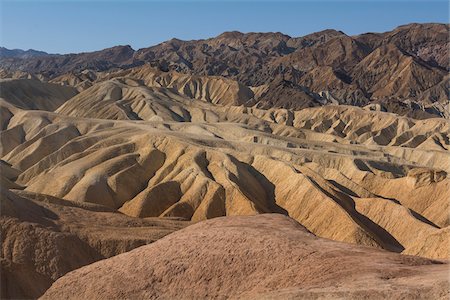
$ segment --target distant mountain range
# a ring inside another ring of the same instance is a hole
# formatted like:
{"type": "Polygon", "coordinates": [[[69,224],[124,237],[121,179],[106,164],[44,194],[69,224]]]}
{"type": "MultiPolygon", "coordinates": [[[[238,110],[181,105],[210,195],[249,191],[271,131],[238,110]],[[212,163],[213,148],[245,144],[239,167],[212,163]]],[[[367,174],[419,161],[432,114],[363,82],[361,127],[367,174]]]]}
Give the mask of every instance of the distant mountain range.
{"type": "Polygon", "coordinates": [[[31,49],[27,50],[17,49],[8,49],[4,47],[0,47],[0,58],[19,58],[24,59],[34,57],[50,56],[48,55],[51,55],[43,51],[39,51],[31,49]]]}
{"type": "Polygon", "coordinates": [[[262,107],[279,107],[297,109],[311,105],[309,100],[305,101],[305,93],[318,95],[329,102],[361,106],[378,105],[381,109],[420,118],[430,116],[448,114],[448,73],[449,69],[448,50],[449,24],[415,24],[403,25],[386,33],[367,33],[351,37],[340,31],[326,30],[301,37],[293,37],[280,33],[256,33],[226,32],[211,39],[186,41],[173,39],[151,47],[135,50],[128,46],[118,46],[94,52],[62,55],[53,55],[33,50],[11,50],[0,48],[0,67],[7,72],[21,71],[53,79],[67,73],[79,74],[85,70],[100,72],[127,69],[146,64],[163,71],[167,71],[206,76],[221,76],[229,78],[251,87],[267,86],[267,101],[258,103],[262,107]]]}

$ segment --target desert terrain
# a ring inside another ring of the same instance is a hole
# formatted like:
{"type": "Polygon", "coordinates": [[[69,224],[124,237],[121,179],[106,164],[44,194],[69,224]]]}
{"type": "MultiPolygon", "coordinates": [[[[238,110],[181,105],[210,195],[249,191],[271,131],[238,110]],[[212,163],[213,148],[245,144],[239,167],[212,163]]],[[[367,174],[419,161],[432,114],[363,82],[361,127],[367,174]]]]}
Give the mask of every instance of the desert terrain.
{"type": "Polygon", "coordinates": [[[65,55],[0,49],[0,65],[1,291],[1,299],[205,299],[338,299],[445,299],[449,298],[450,258],[450,109],[448,93],[448,24],[408,24],[384,33],[369,33],[351,37],[340,31],[328,30],[296,38],[279,33],[252,33],[228,32],[206,40],[183,41],[174,39],[152,47],[135,50],[126,45],[95,52],[65,55]]]}

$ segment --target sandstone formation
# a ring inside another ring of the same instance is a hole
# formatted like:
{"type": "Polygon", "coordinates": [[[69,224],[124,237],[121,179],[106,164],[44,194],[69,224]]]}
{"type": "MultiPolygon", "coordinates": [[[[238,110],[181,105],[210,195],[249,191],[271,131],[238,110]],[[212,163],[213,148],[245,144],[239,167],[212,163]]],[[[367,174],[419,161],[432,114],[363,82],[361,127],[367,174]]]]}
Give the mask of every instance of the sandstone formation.
{"type": "Polygon", "coordinates": [[[2,109],[6,124],[1,134],[4,160],[13,168],[21,171],[14,183],[28,191],[78,202],[96,203],[135,217],[176,217],[196,221],[227,215],[249,215],[272,212],[287,214],[318,236],[405,253],[435,258],[449,258],[449,253],[444,246],[448,241],[448,210],[450,160],[448,156],[450,123],[442,119],[414,120],[386,113],[345,106],[330,106],[300,110],[267,110],[234,106],[219,106],[180,95],[171,89],[149,87],[138,81],[124,77],[101,82],[69,100],[54,113],[27,111],[5,104],[2,109]]]}

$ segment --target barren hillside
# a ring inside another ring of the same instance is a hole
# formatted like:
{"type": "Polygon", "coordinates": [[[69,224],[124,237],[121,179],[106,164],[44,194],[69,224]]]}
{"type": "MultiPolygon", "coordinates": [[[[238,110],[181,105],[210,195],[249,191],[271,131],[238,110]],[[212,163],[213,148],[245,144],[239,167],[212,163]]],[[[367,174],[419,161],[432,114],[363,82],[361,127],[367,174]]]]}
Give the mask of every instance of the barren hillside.
{"type": "Polygon", "coordinates": [[[440,24],[410,24],[385,33],[350,36],[332,29],[293,39],[280,33],[253,33],[227,32],[211,39],[195,41],[173,40],[137,51],[121,46],[92,53],[53,55],[32,52],[0,52],[0,103],[1,297],[7,299],[27,298],[61,299],[176,298],[182,294],[188,299],[211,298],[366,298],[445,299],[448,295],[450,167],[450,122],[448,118],[448,64],[442,57],[449,26],[440,24]]]}

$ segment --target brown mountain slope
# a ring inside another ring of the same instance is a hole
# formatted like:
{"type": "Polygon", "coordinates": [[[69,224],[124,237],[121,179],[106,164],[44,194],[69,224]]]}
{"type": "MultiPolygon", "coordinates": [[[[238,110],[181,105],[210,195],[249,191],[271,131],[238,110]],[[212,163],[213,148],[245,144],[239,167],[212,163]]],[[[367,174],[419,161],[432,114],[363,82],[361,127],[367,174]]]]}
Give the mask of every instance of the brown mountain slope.
{"type": "Polygon", "coordinates": [[[449,69],[448,53],[449,31],[449,24],[443,24],[429,23],[423,24],[413,23],[406,25],[400,26],[392,31],[379,34],[363,34],[355,37],[360,41],[368,45],[374,49],[382,45],[393,44],[407,53],[411,55],[416,56],[427,63],[432,66],[437,66],[445,69],[449,69]]]}
{"type": "Polygon", "coordinates": [[[249,102],[250,105],[255,105],[255,107],[263,109],[278,108],[283,108],[295,110],[298,110],[309,107],[315,107],[327,104],[327,100],[319,95],[310,91],[306,88],[285,80],[279,79],[281,80],[275,80],[267,85],[259,87],[260,89],[259,93],[255,98],[253,102],[249,102]]]}
{"type": "Polygon", "coordinates": [[[256,85],[266,83],[270,78],[271,74],[266,72],[271,70],[266,68],[266,64],[274,57],[277,57],[294,51],[285,44],[291,37],[278,33],[251,33],[245,34],[238,32],[226,32],[216,37],[204,40],[192,41],[181,41],[176,39],[151,47],[138,50],[135,56],[136,59],[146,61],[164,70],[172,70],[202,75],[216,75],[228,77],[235,79],[247,85],[256,85]]]}
{"type": "Polygon", "coordinates": [[[47,77],[52,78],[69,72],[76,71],[80,72],[86,69],[93,69],[98,71],[107,70],[129,64],[133,62],[133,56],[135,52],[130,46],[117,46],[105,49],[99,51],[75,54],[53,55],[34,57],[24,59],[20,58],[6,58],[2,57],[0,60],[0,64],[2,68],[17,70],[22,70],[31,73],[41,73],[47,77]]]}
{"type": "Polygon", "coordinates": [[[28,58],[38,56],[44,56],[49,55],[48,53],[41,51],[37,51],[32,49],[24,50],[18,49],[14,49],[10,50],[4,47],[0,47],[0,57],[13,57],[28,58]]]}
{"type": "Polygon", "coordinates": [[[325,43],[331,39],[336,37],[346,35],[341,31],[337,31],[332,29],[324,30],[306,35],[301,37],[294,37],[288,40],[287,43],[288,46],[297,49],[308,47],[325,43]]]}
{"type": "MultiPolygon", "coordinates": [[[[445,93],[427,91],[444,80],[448,68],[447,55],[449,28],[447,24],[408,24],[384,33],[370,33],[357,36],[348,36],[340,31],[326,30],[295,39],[279,33],[252,33],[226,32],[214,38],[202,40],[183,41],[176,39],[136,51],[124,45],[90,53],[36,57],[25,60],[18,58],[0,58],[0,66],[9,74],[22,70],[36,76],[50,77],[53,81],[74,86],[81,91],[91,86],[93,80],[87,78],[82,72],[115,71],[141,65],[146,63],[163,71],[174,71],[187,74],[185,79],[173,79],[174,72],[163,73],[165,85],[172,85],[176,90],[185,89],[187,81],[191,82],[187,90],[202,91],[206,89],[202,76],[220,76],[235,80],[240,89],[263,87],[285,81],[293,84],[276,86],[281,93],[280,100],[269,97],[267,101],[259,99],[260,106],[293,109],[309,106],[312,102],[306,99],[305,94],[293,92],[307,89],[321,96],[328,103],[340,103],[359,106],[370,105],[386,111],[421,118],[449,115],[445,104],[449,101],[445,93]],[[188,75],[201,76],[194,79],[188,75]]],[[[251,92],[241,93],[242,99],[234,99],[232,103],[246,103],[251,92]]],[[[192,94],[196,97],[206,97],[204,91],[202,95],[192,94]]],[[[126,71],[138,75],[139,71],[126,71]]],[[[216,78],[217,82],[225,80],[216,78]]]]}
{"type": "Polygon", "coordinates": [[[319,94],[323,99],[336,104],[345,104],[363,106],[369,104],[369,98],[365,92],[360,89],[357,85],[351,82],[351,78],[344,73],[335,70],[329,66],[322,66],[320,67],[315,67],[303,75],[300,79],[298,83],[302,86],[308,87],[312,91],[319,94]]]}
{"type": "Polygon", "coordinates": [[[286,66],[292,66],[296,69],[302,71],[308,71],[319,66],[328,66],[338,70],[348,71],[368,54],[370,53],[370,49],[365,45],[346,35],[342,35],[331,39],[324,43],[301,49],[274,61],[275,66],[278,64],[286,66]]]}
{"type": "Polygon", "coordinates": [[[379,47],[358,64],[353,70],[351,75],[359,87],[376,98],[396,97],[401,99],[413,97],[434,86],[440,82],[445,74],[442,70],[427,66],[421,61],[411,56],[405,54],[393,45],[379,47]]]}
{"type": "Polygon", "coordinates": [[[266,214],[261,216],[219,218],[194,225],[169,235],[153,244],[76,270],[58,279],[41,299],[73,299],[138,298],[143,299],[166,298],[176,298],[180,295],[187,299],[230,298],[234,299],[353,298],[376,299],[382,298],[443,299],[448,296],[448,263],[409,256],[404,256],[364,247],[340,243],[315,237],[293,220],[283,216],[266,214]]]}

